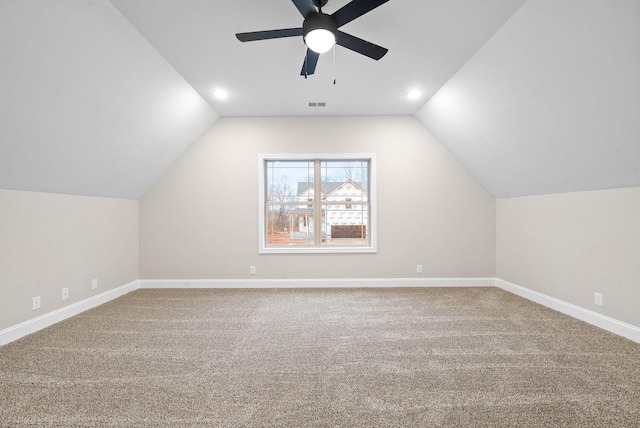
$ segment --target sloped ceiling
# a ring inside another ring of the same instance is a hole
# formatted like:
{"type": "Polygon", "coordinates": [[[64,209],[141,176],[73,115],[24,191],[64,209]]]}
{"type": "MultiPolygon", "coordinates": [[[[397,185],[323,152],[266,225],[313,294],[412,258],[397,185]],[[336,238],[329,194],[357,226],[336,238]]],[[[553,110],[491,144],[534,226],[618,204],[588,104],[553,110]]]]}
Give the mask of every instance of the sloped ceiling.
{"type": "Polygon", "coordinates": [[[0,0],[0,188],[137,199],[141,197],[218,118],[218,114],[132,26],[108,1],[0,0]]]}
{"type": "Polygon", "coordinates": [[[495,197],[504,197],[600,189],[640,185],[640,0],[529,0],[426,104],[416,115],[495,197]]]}
{"type": "MultiPolygon", "coordinates": [[[[390,49],[386,57],[377,62],[341,48],[336,49],[335,68],[332,55],[321,57],[316,74],[306,80],[299,75],[305,46],[294,38],[240,44],[233,35],[237,32],[300,26],[301,16],[289,0],[255,1],[165,0],[0,0],[0,188],[139,199],[220,116],[378,115],[416,115],[494,196],[501,197],[640,185],[640,3],[636,0],[435,0],[413,1],[391,0],[342,29],[390,49]],[[211,89],[222,86],[231,94],[224,103],[213,98],[211,89]],[[406,100],[406,92],[414,87],[424,91],[417,101],[406,100]],[[328,103],[322,110],[308,108],[314,100],[328,103]]],[[[324,12],[331,13],[349,0],[330,0],[324,12]]]]}

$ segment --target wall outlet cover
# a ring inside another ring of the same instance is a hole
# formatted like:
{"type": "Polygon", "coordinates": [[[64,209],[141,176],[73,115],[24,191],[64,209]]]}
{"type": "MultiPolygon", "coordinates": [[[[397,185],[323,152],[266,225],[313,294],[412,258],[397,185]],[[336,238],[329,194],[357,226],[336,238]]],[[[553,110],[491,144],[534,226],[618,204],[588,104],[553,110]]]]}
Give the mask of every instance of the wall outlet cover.
{"type": "Polygon", "coordinates": [[[603,306],[603,295],[600,293],[594,293],[594,301],[595,305],[599,306],[603,306]]]}

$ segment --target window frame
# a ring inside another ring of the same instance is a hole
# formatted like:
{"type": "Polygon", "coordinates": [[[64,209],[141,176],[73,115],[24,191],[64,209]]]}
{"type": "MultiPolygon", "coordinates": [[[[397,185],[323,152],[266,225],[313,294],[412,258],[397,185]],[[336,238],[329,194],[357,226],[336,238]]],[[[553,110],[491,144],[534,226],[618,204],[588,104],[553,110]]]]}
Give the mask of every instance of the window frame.
{"type": "Polygon", "coordinates": [[[376,155],[371,153],[344,153],[342,154],[262,154],[258,156],[259,165],[258,188],[259,253],[264,254],[321,254],[360,253],[377,253],[377,226],[376,155]],[[369,245],[363,246],[283,246],[279,247],[267,246],[267,227],[266,172],[266,162],[271,161],[337,161],[364,160],[368,161],[369,177],[367,196],[370,211],[368,228],[369,245]]]}

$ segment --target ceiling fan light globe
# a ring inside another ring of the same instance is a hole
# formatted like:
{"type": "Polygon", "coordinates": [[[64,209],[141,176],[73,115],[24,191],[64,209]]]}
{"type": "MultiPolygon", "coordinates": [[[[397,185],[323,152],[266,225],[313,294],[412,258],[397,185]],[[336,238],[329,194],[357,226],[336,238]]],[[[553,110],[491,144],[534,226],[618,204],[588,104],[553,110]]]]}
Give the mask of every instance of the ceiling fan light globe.
{"type": "Polygon", "coordinates": [[[304,40],[308,48],[315,52],[320,54],[324,53],[328,51],[335,45],[336,41],[334,33],[326,29],[321,28],[310,31],[305,35],[304,40]]]}

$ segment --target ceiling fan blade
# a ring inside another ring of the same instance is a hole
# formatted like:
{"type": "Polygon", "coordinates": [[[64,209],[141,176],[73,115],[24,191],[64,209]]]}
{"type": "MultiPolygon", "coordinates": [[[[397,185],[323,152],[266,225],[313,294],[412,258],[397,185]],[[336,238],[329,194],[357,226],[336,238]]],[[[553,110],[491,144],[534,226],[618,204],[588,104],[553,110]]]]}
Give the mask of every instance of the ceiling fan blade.
{"type": "Polygon", "coordinates": [[[307,49],[301,72],[301,75],[305,76],[314,74],[318,60],[319,54],[309,49],[307,49]]]}
{"type": "Polygon", "coordinates": [[[331,15],[336,19],[338,28],[385,3],[390,0],[353,0],[331,15]]]}
{"type": "Polygon", "coordinates": [[[273,30],[262,31],[241,33],[237,33],[236,36],[240,41],[245,42],[251,41],[271,39],[288,37],[301,36],[303,35],[303,30],[300,26],[300,28],[293,28],[273,30]]]}
{"type": "Polygon", "coordinates": [[[378,60],[384,56],[388,51],[387,49],[338,30],[336,44],[376,60],[378,60]]]}
{"type": "Polygon", "coordinates": [[[315,8],[312,4],[311,0],[292,0],[292,1],[296,7],[300,12],[305,19],[309,14],[317,12],[315,8]]]}

